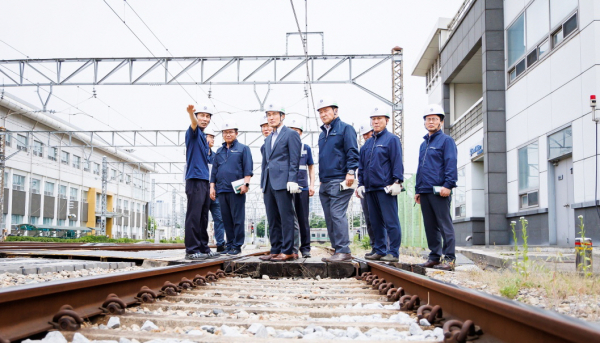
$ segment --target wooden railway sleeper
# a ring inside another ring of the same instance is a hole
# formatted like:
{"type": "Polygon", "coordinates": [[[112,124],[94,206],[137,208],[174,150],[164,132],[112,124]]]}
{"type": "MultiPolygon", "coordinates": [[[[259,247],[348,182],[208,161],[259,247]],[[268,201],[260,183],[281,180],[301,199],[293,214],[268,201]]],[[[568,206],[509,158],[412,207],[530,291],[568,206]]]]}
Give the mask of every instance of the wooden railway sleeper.
{"type": "Polygon", "coordinates": [[[51,322],[48,323],[52,325],[57,329],[68,331],[75,331],[80,329],[83,320],[79,314],[75,312],[72,306],[68,305],[63,305],[59,310],[53,317],[51,322]]]}
{"type": "Polygon", "coordinates": [[[479,338],[479,336],[483,334],[482,330],[474,324],[472,320],[467,320],[463,322],[458,320],[450,320],[445,323],[443,327],[444,337],[444,343],[466,343],[464,342],[475,340],[479,338]]]}
{"type": "Polygon", "coordinates": [[[405,295],[405,293],[402,287],[398,287],[400,288],[392,288],[388,290],[387,295],[387,300],[391,302],[399,301],[401,297],[405,295]]]}
{"type": "Polygon", "coordinates": [[[432,325],[434,325],[436,321],[439,321],[443,319],[443,311],[441,306],[437,305],[433,306],[429,305],[423,305],[418,308],[417,313],[417,323],[424,318],[432,325]]]}
{"type": "Polygon", "coordinates": [[[403,311],[413,311],[417,307],[420,305],[420,300],[418,296],[419,295],[405,295],[400,298],[400,304],[401,308],[399,308],[403,311]]]}
{"type": "Polygon", "coordinates": [[[120,315],[124,314],[125,310],[127,306],[116,294],[112,293],[107,296],[107,297],[100,308],[104,313],[109,314],[116,314],[120,315]]]}
{"type": "Polygon", "coordinates": [[[140,290],[135,298],[142,303],[153,303],[158,296],[158,294],[154,291],[146,286],[142,286],[140,290]]]}

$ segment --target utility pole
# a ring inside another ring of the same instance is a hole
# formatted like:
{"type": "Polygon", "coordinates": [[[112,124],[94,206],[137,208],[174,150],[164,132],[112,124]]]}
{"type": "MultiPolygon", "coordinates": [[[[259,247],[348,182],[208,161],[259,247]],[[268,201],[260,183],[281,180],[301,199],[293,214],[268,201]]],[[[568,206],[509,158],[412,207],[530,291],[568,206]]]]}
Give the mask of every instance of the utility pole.
{"type": "MultiPolygon", "coordinates": [[[[5,144],[6,130],[3,126],[0,129],[0,190],[0,210],[4,211],[3,210],[4,204],[4,185],[5,179],[4,181],[5,171],[5,144]]],[[[5,237],[4,235],[5,229],[4,217],[3,214],[0,218],[0,241],[4,241],[5,237]]]]}
{"type": "MultiPolygon", "coordinates": [[[[403,49],[399,47],[394,47],[392,50],[392,80],[393,92],[392,97],[393,109],[392,107],[393,115],[393,133],[400,138],[402,147],[404,147],[404,140],[403,95],[403,49]]],[[[402,154],[403,158],[404,160],[404,154],[402,154]]]]}
{"type": "Polygon", "coordinates": [[[107,200],[106,202],[107,190],[108,169],[107,162],[107,157],[103,155],[102,160],[102,183],[101,206],[101,223],[100,221],[101,233],[102,235],[106,235],[106,220],[107,200]]]}
{"type": "Polygon", "coordinates": [[[184,198],[180,196],[180,212],[179,214],[181,226],[180,231],[181,232],[184,227],[185,223],[185,217],[184,202],[184,198]]]}
{"type": "Polygon", "coordinates": [[[172,237],[170,238],[174,238],[176,235],[176,221],[177,223],[176,216],[176,192],[175,188],[173,188],[172,193],[172,216],[171,214],[172,222],[172,237]]]}
{"type": "Polygon", "coordinates": [[[149,211],[149,215],[153,217],[155,217],[155,179],[152,179],[151,182],[151,201],[149,211]]]}

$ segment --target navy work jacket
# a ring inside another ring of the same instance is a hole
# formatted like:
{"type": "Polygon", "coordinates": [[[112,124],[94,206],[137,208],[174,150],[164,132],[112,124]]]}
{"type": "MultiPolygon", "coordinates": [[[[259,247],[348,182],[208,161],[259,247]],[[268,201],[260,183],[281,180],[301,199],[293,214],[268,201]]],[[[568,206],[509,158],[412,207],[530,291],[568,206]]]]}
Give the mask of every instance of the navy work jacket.
{"type": "Polygon", "coordinates": [[[420,145],[419,159],[419,163],[417,171],[415,193],[420,194],[433,193],[433,186],[442,186],[449,189],[455,188],[457,180],[457,148],[453,139],[440,130],[432,135],[427,134],[424,138],[425,141],[420,145]]]}
{"type": "Polygon", "coordinates": [[[218,149],[214,157],[210,182],[216,184],[216,192],[221,193],[234,192],[231,182],[244,178],[246,176],[253,176],[253,164],[251,152],[249,147],[235,140],[228,150],[227,145],[225,142],[222,147],[218,149]]]}
{"type": "Polygon", "coordinates": [[[321,128],[323,132],[320,134],[318,143],[319,147],[319,178],[322,183],[329,182],[335,180],[345,180],[347,172],[351,170],[355,171],[358,167],[358,151],[357,136],[353,127],[341,121],[339,117],[330,122],[331,127],[328,134],[324,124],[321,128]]]}
{"type": "Polygon", "coordinates": [[[297,182],[301,189],[301,190],[305,191],[309,190],[309,185],[308,166],[314,165],[314,161],[313,161],[311,148],[307,144],[303,144],[303,145],[300,157],[299,168],[298,173],[297,182]]]}
{"type": "Polygon", "coordinates": [[[360,151],[359,166],[358,174],[359,180],[359,186],[364,186],[367,192],[372,191],[383,190],[386,186],[391,185],[398,180],[403,183],[403,173],[402,150],[400,139],[386,129],[373,134],[372,138],[366,140],[360,151]]]}
{"type": "Polygon", "coordinates": [[[209,164],[208,155],[209,146],[205,135],[198,125],[194,131],[190,126],[186,132],[185,140],[186,150],[186,170],[185,179],[193,179],[208,180],[210,179],[208,164],[209,164]]]}

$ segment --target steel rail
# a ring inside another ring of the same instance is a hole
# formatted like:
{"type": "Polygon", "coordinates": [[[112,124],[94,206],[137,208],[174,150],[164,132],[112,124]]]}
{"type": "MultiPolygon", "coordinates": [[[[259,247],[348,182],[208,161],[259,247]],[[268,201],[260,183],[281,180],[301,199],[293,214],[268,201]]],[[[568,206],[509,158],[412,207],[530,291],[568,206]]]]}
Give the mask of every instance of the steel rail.
{"type": "MultiPolygon", "coordinates": [[[[444,315],[448,314],[463,321],[472,320],[475,325],[479,326],[484,333],[478,342],[496,339],[506,342],[541,342],[546,343],[555,342],[559,343],[572,342],[600,342],[600,329],[587,322],[492,295],[432,279],[428,277],[390,267],[382,264],[363,261],[367,263],[372,274],[396,287],[402,287],[405,293],[419,296],[420,304],[439,305],[443,310],[444,315]]],[[[449,342],[453,340],[444,340],[449,342]]]]}
{"type": "MultiPolygon", "coordinates": [[[[153,299],[152,292],[159,296],[168,294],[167,290],[160,290],[165,288],[165,282],[170,282],[177,286],[184,280],[194,280],[196,275],[206,276],[209,272],[216,273],[222,266],[224,262],[233,259],[228,259],[157,268],[147,270],[90,277],[74,280],[62,281],[53,281],[46,283],[12,288],[0,289],[0,343],[10,342],[21,339],[50,330],[55,327],[51,322],[62,319],[62,315],[78,318],[70,321],[74,324],[79,323],[84,319],[108,312],[100,307],[112,298],[113,307],[117,301],[109,295],[116,295],[126,306],[141,302],[143,292],[146,300],[153,299]],[[72,309],[64,308],[65,305],[70,305],[72,309]],[[147,287],[150,291],[144,291],[143,287],[147,287]]],[[[251,255],[265,254],[264,250],[251,255]]]]}

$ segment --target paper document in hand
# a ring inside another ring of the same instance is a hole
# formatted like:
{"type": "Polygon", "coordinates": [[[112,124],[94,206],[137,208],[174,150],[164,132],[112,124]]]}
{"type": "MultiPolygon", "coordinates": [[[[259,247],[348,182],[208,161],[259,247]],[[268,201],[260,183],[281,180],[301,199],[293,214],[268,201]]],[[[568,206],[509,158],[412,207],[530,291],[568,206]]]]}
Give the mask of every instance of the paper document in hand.
{"type": "MultiPolygon", "coordinates": [[[[440,195],[441,189],[444,186],[433,186],[433,194],[436,195],[440,195]]],[[[450,190],[450,195],[452,195],[452,190],[450,190]]]]}
{"type": "Polygon", "coordinates": [[[351,186],[349,188],[347,185],[345,180],[340,183],[340,189],[341,191],[349,189],[356,189],[358,186],[358,180],[356,179],[355,178],[351,186]]]}
{"type": "Polygon", "coordinates": [[[241,179],[231,182],[233,189],[236,194],[240,194],[241,192],[241,187],[245,184],[244,179],[241,179]]]}

